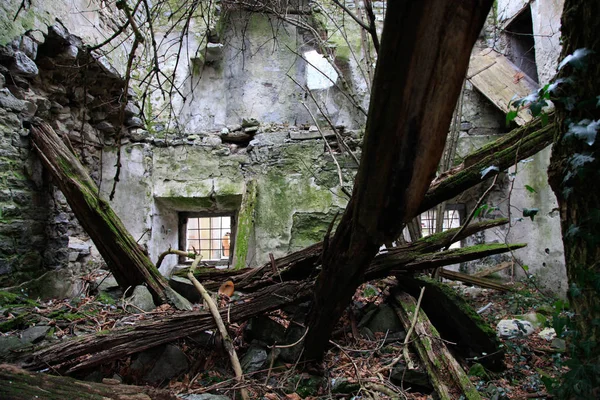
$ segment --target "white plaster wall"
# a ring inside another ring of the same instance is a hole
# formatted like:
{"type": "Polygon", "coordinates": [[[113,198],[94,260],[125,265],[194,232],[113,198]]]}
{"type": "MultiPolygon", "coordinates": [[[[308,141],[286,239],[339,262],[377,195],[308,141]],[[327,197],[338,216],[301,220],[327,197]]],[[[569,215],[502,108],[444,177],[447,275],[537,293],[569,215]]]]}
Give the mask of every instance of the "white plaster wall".
{"type": "MultiPolygon", "coordinates": [[[[528,273],[536,276],[542,288],[564,297],[567,289],[567,279],[564,258],[564,251],[560,226],[560,218],[557,208],[557,201],[547,182],[547,169],[552,148],[548,147],[533,157],[518,163],[517,172],[511,188],[510,181],[505,189],[504,197],[510,194],[510,204],[505,197],[499,200],[503,216],[509,216],[507,211],[509,203],[511,208],[510,229],[506,237],[507,228],[486,231],[486,242],[497,241],[503,243],[506,238],[508,243],[527,243],[527,247],[514,252],[515,257],[523,264],[529,267],[528,273]],[[525,208],[536,208],[540,210],[533,220],[522,215],[525,208]],[[531,187],[537,192],[533,193],[526,189],[525,184],[531,187]]],[[[517,277],[524,277],[524,271],[517,266],[515,270],[517,277]]],[[[509,168],[509,174],[515,172],[515,167],[509,168]]]]}
{"type": "Polygon", "coordinates": [[[564,0],[538,0],[531,3],[533,31],[535,36],[536,61],[538,72],[539,81],[542,86],[548,83],[555,74],[559,56],[561,51],[560,38],[560,20],[562,13],[564,0]]]}
{"type": "Polygon", "coordinates": [[[123,146],[121,150],[121,162],[122,166],[116,188],[114,200],[110,201],[109,196],[112,189],[116,170],[117,154],[115,149],[105,149],[103,155],[102,173],[101,196],[108,201],[131,235],[143,246],[147,245],[151,237],[152,219],[152,197],[153,187],[150,175],[151,160],[150,144],[135,144],[128,146],[123,146]]]}

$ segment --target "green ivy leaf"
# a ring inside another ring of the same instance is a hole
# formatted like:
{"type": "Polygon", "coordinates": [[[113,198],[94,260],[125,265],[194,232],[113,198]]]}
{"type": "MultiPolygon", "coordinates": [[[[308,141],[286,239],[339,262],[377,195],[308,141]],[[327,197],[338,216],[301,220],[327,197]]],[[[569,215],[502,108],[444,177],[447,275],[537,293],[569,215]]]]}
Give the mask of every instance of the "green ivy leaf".
{"type": "Polygon", "coordinates": [[[532,187],[528,185],[525,185],[525,188],[528,192],[533,193],[537,193],[537,191],[532,187]]]}
{"type": "Polygon", "coordinates": [[[506,116],[506,123],[507,127],[511,122],[515,120],[518,115],[518,110],[512,110],[508,112],[506,116]]]}
{"type": "Polygon", "coordinates": [[[522,265],[522,269],[526,272],[530,271],[529,270],[529,269],[528,265],[522,265]]]}
{"type": "Polygon", "coordinates": [[[476,209],[473,215],[473,218],[478,218],[479,215],[483,213],[484,213],[488,206],[487,204],[484,204],[482,205],[476,209]]]}
{"type": "Polygon", "coordinates": [[[538,214],[539,210],[540,209],[534,208],[530,208],[532,209],[526,208],[524,208],[523,211],[523,216],[526,217],[530,217],[533,222],[534,220],[534,216],[538,214]]]}

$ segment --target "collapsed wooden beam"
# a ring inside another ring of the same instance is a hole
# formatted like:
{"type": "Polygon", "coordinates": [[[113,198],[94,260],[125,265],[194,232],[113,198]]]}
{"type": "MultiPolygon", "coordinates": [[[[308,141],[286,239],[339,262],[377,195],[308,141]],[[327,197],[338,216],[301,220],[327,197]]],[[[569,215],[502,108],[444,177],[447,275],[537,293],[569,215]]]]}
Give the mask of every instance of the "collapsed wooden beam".
{"type": "MultiPolygon", "coordinates": [[[[457,399],[462,396],[468,400],[477,400],[481,399],[479,394],[460,365],[451,353],[423,310],[419,308],[417,319],[413,329],[415,338],[412,343],[427,371],[434,388],[442,400],[450,400],[457,399]]],[[[405,293],[399,293],[394,296],[396,305],[395,309],[400,320],[407,330],[411,325],[411,320],[416,309],[416,303],[413,297],[405,293]]]]}
{"type": "Polygon", "coordinates": [[[485,288],[493,289],[504,292],[513,290],[512,288],[504,284],[493,281],[494,280],[479,277],[454,271],[439,269],[439,275],[444,278],[463,282],[478,286],[485,288]]]}
{"type": "Polygon", "coordinates": [[[475,152],[467,156],[461,164],[433,181],[425,196],[419,208],[419,213],[429,210],[442,202],[453,198],[468,189],[505,170],[519,161],[532,156],[551,144],[556,127],[554,120],[554,114],[549,114],[549,124],[544,125],[541,119],[537,119],[528,124],[513,130],[496,141],[492,142],[475,152]],[[483,177],[482,171],[494,165],[498,170],[492,170],[483,177]]]}
{"type": "Polygon", "coordinates": [[[452,0],[424,0],[408,2],[394,1],[388,3],[366,126],[361,160],[355,181],[353,193],[335,233],[323,255],[322,270],[317,281],[311,309],[307,318],[308,331],[304,344],[306,358],[320,360],[327,346],[332,330],[364,278],[364,274],[382,244],[396,239],[402,231],[403,224],[416,215],[437,168],[444,146],[453,111],[467,70],[470,54],[492,4],[492,0],[470,0],[457,2],[452,0]]]}
{"type": "Polygon", "coordinates": [[[123,288],[143,284],[147,286],[156,301],[162,303],[168,300],[176,304],[180,304],[177,294],[169,287],[167,282],[130,234],[107,202],[100,197],[98,188],[76,156],[47,123],[31,126],[33,146],[42,162],[51,175],[55,183],[63,193],[79,222],[91,238],[119,284],[123,288]]]}

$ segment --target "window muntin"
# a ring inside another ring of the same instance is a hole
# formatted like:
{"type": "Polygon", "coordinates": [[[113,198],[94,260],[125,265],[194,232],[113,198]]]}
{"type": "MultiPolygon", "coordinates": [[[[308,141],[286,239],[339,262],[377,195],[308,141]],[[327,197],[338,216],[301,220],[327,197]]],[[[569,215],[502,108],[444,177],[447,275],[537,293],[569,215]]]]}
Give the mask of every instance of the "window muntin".
{"type": "MultiPolygon", "coordinates": [[[[230,264],[232,256],[235,232],[235,218],[234,214],[199,214],[187,213],[180,216],[181,225],[180,232],[180,248],[187,252],[194,252],[202,256],[202,261],[214,264],[230,264]]],[[[191,260],[182,260],[188,262],[191,260]]]]}

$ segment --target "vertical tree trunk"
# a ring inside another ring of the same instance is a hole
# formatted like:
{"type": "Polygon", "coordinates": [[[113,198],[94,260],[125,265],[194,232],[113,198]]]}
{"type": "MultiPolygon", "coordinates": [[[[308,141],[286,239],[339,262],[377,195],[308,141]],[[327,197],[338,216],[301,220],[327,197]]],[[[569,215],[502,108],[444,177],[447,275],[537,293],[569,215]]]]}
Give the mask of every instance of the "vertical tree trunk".
{"type": "Polygon", "coordinates": [[[572,342],[575,353],[575,361],[579,361],[577,382],[565,382],[561,396],[582,398],[578,390],[591,390],[582,394],[596,397],[600,391],[600,378],[597,371],[600,366],[600,192],[597,185],[600,180],[600,137],[584,137],[569,131],[570,124],[579,124],[589,130],[597,132],[591,123],[600,120],[600,109],[598,105],[600,90],[600,43],[599,28],[600,2],[587,0],[565,0],[562,22],[563,53],[561,59],[579,49],[585,49],[590,53],[567,64],[559,73],[559,78],[569,78],[572,83],[560,83],[556,96],[558,129],[555,139],[549,171],[549,182],[557,197],[559,205],[569,287],[568,295],[572,309],[576,314],[574,336],[572,342]],[[562,101],[567,98],[577,104],[570,111],[562,101]],[[568,386],[576,383],[581,387],[572,391],[568,386]],[[595,387],[595,396],[593,391],[587,384],[595,387]]]}
{"type": "Polygon", "coordinates": [[[442,153],[455,104],[466,72],[471,50],[492,4],[492,0],[424,0],[420,1],[393,1],[388,3],[368,117],[362,159],[356,179],[353,194],[340,223],[323,258],[323,270],[318,279],[313,305],[308,317],[309,330],[305,342],[305,356],[309,359],[321,359],[334,325],[342,314],[360,282],[365,270],[383,242],[396,238],[403,223],[415,215],[434,175],[442,153]]]}
{"type": "Polygon", "coordinates": [[[78,220],[92,239],[120,286],[124,288],[141,284],[146,284],[156,301],[162,303],[174,295],[163,277],[123,225],[121,221],[111,208],[108,203],[99,197],[99,190],[77,158],[47,123],[37,126],[32,126],[31,130],[34,147],[43,163],[53,177],[54,181],[63,193],[78,220]]]}

